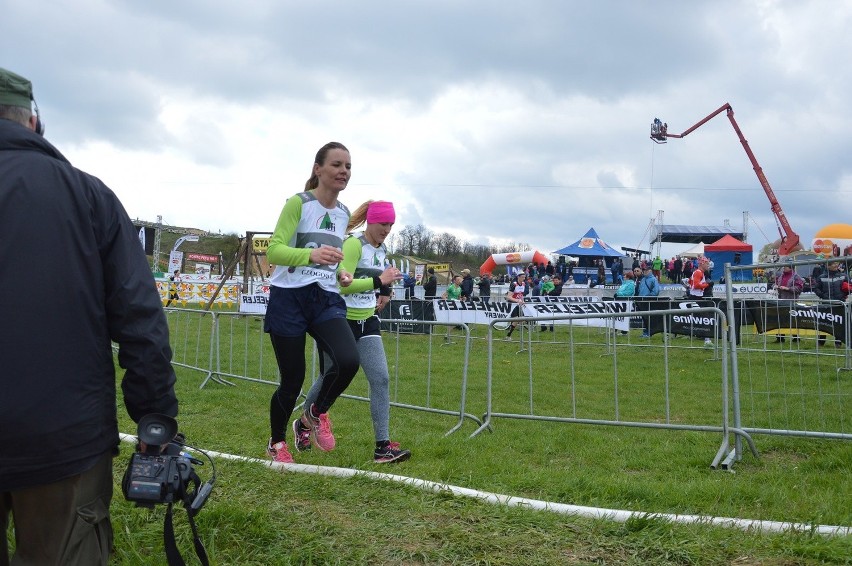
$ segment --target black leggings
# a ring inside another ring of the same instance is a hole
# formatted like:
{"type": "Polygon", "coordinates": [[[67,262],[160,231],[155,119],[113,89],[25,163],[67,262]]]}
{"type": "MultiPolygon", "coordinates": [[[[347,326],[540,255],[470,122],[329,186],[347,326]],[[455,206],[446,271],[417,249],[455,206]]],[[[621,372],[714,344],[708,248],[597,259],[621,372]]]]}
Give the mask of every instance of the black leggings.
{"type": "MultiPolygon", "coordinates": [[[[322,386],[315,404],[317,414],[325,413],[345,390],[353,379],[358,370],[360,362],[356,342],[346,320],[338,317],[309,327],[308,332],[315,341],[320,352],[320,360],[326,353],[331,363],[325,365],[322,377],[322,386]]],[[[271,436],[273,444],[285,439],[289,420],[301,392],[306,374],[305,352],[306,336],[286,337],[270,333],[271,342],[275,353],[281,377],[281,383],[272,396],[270,403],[270,416],[271,436]]]]}

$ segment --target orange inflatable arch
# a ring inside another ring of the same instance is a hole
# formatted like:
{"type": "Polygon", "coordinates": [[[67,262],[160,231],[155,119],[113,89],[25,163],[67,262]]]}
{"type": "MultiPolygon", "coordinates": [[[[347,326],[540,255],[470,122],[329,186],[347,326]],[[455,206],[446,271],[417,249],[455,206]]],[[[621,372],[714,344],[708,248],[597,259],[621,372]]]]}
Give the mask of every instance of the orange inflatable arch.
{"type": "Polygon", "coordinates": [[[532,263],[537,265],[541,263],[547,264],[549,260],[545,255],[538,251],[525,251],[521,252],[517,252],[494,254],[479,267],[480,274],[486,273],[491,274],[498,265],[518,265],[532,263]]]}

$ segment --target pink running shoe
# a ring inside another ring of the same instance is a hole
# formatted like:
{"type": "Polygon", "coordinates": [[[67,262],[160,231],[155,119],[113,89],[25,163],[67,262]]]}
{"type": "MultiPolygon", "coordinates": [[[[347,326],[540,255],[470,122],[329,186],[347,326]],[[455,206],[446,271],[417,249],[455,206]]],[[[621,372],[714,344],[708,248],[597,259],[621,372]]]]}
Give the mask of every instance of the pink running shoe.
{"type": "Polygon", "coordinates": [[[330,451],[335,448],[336,442],[332,432],[331,422],[326,412],[321,414],[317,417],[314,417],[314,413],[315,405],[312,404],[309,408],[304,411],[301,419],[302,423],[310,429],[310,439],[312,444],[322,451],[330,451]]]}
{"type": "Polygon", "coordinates": [[[271,458],[273,462],[282,463],[294,463],[294,460],[287,447],[286,441],[282,441],[272,444],[270,439],[267,446],[267,455],[271,458]]]}

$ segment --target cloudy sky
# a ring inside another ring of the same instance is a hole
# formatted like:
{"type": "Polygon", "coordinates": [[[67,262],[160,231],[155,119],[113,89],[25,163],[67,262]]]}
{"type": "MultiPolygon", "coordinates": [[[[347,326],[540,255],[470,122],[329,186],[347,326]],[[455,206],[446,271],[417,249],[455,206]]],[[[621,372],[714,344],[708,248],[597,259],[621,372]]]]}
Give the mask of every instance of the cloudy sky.
{"type": "MultiPolygon", "coordinates": [[[[852,223],[852,65],[852,3],[829,0],[588,1],[550,0],[412,0],[408,1],[162,0],[4,0],[0,28],[0,65],[32,79],[48,138],[77,166],[101,178],[119,195],[131,217],[224,232],[272,230],[285,200],[304,186],[317,149],[329,140],[344,142],[353,154],[353,177],[341,200],[352,208],[369,198],[395,201],[398,226],[422,224],[436,233],[448,231],[468,241],[503,244],[522,241],[547,254],[576,240],[592,226],[611,246],[649,247],[649,223],[662,213],[665,224],[744,225],[756,250],[779,236],[771,206],[724,112],[683,139],[657,146],[648,137],[655,116],[679,134],[727,102],[732,105],[738,122],[796,233],[809,245],[816,231],[830,222],[852,223]]],[[[663,256],[689,246],[664,244],[663,256]]]]}

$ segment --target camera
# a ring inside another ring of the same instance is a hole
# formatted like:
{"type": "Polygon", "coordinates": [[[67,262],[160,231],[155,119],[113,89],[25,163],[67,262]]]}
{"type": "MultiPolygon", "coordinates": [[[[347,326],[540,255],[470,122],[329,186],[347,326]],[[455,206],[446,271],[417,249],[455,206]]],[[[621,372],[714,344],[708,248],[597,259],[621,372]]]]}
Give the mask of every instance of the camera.
{"type": "Polygon", "coordinates": [[[138,506],[151,508],[158,504],[183,503],[190,515],[197,513],[205,503],[212,490],[213,480],[203,484],[195,471],[194,465],[204,465],[202,462],[181,449],[186,446],[183,435],[178,432],[177,422],[171,417],[159,414],[147,414],[139,420],[137,433],[140,445],[145,447],[145,452],[138,451],[132,455],[122,482],[122,487],[125,498],[138,506]]]}
{"type": "Polygon", "coordinates": [[[167,504],[164,522],[164,544],[168,566],[183,566],[185,563],[177,547],[172,519],[172,505],[181,501],[187,512],[189,524],[192,530],[194,549],[203,566],[209,566],[209,561],[203,544],[200,538],[193,518],[203,506],[211,492],[216,475],[213,460],[205,452],[186,443],[183,435],[178,432],[177,422],[171,417],[160,414],[147,414],[138,421],[137,435],[139,442],[122,480],[122,490],[126,499],[141,507],[153,508],[157,504],[167,504]],[[193,466],[204,464],[181,449],[185,447],[199,451],[210,461],[212,472],[211,479],[203,484],[193,466]]]}

